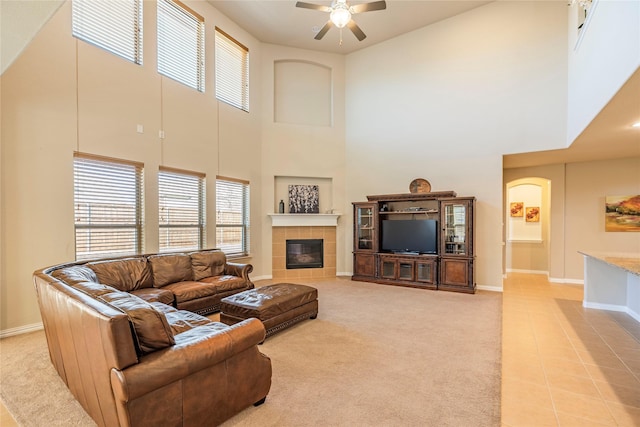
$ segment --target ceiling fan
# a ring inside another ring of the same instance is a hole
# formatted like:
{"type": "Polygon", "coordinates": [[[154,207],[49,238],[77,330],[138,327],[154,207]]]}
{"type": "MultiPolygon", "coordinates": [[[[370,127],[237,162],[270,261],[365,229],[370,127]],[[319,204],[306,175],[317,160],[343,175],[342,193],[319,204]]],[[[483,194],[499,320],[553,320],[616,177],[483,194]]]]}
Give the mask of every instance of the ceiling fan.
{"type": "MultiPolygon", "coordinates": [[[[360,42],[366,38],[365,34],[355,22],[352,18],[352,15],[359,13],[386,9],[386,1],[375,1],[368,3],[364,3],[351,6],[347,3],[347,0],[333,0],[330,6],[320,5],[298,1],[295,7],[317,10],[330,13],[330,18],[324,26],[319,31],[314,38],[317,40],[321,40],[331,27],[335,26],[341,29],[347,26],[360,42]]],[[[340,42],[342,45],[342,38],[340,42]]]]}

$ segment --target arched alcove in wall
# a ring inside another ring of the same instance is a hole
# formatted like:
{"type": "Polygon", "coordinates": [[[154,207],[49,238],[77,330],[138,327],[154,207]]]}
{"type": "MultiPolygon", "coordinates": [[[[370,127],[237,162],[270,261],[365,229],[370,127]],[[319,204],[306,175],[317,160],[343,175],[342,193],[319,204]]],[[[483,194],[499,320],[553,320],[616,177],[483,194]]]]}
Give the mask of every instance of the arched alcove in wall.
{"type": "Polygon", "coordinates": [[[551,181],[538,177],[527,177],[507,182],[505,192],[505,234],[506,238],[505,265],[506,272],[519,272],[549,274],[550,244],[550,201],[551,181]]]}

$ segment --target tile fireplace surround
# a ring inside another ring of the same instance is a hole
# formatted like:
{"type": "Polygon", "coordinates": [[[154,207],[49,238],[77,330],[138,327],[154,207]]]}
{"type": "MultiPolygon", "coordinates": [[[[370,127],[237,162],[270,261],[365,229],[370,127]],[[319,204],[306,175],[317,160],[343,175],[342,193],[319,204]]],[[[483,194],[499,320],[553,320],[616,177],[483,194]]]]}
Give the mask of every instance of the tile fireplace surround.
{"type": "Polygon", "coordinates": [[[336,277],[336,226],[272,226],[272,275],[273,279],[286,279],[313,278],[336,277]],[[317,268],[286,269],[286,239],[323,239],[324,257],[324,268],[317,268]]]}

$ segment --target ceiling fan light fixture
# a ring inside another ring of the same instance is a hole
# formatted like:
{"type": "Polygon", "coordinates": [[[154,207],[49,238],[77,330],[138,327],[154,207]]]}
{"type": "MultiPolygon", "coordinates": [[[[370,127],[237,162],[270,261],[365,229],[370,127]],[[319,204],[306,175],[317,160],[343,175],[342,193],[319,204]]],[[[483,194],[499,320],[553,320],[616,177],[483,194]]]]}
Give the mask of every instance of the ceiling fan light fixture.
{"type": "Polygon", "coordinates": [[[344,28],[351,19],[351,14],[347,7],[345,3],[338,3],[333,9],[330,14],[330,19],[337,28],[344,28]]]}

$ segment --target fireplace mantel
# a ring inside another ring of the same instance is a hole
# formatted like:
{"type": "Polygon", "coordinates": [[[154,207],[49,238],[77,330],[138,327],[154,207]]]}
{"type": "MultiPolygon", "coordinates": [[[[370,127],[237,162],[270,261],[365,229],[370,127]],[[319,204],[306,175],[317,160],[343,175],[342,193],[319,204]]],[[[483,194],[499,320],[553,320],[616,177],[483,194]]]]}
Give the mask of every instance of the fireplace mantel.
{"type": "Polygon", "coordinates": [[[341,214],[283,214],[272,213],[268,214],[271,218],[273,227],[309,226],[337,226],[338,218],[341,214]]]}

